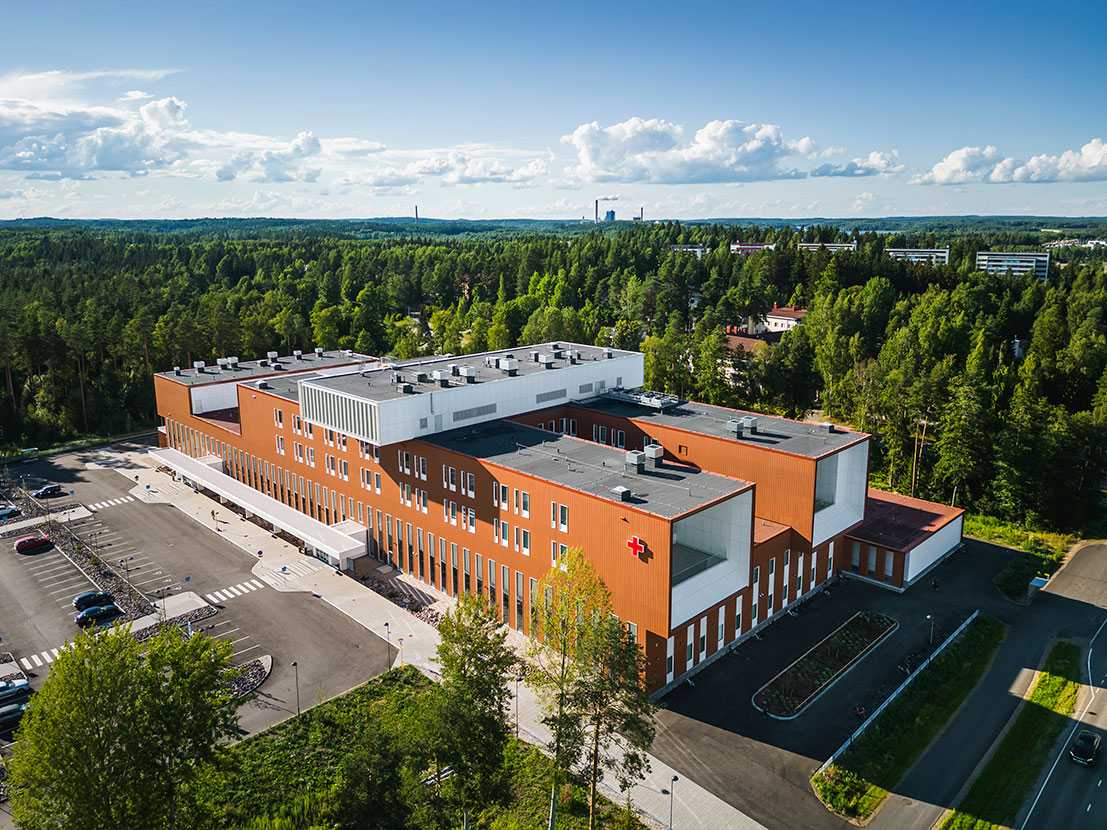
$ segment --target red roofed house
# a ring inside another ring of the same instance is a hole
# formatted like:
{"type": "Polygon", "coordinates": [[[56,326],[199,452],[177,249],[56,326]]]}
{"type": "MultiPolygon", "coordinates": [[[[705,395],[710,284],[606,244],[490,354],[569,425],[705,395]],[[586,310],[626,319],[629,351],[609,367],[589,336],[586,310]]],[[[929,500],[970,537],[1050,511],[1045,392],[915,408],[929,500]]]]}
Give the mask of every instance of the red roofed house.
{"type": "Polygon", "coordinates": [[[906,589],[961,546],[963,538],[963,509],[944,505],[869,487],[863,522],[845,535],[847,554],[840,566],[843,573],[901,592],[906,589]]]}
{"type": "Polygon", "coordinates": [[[808,312],[803,308],[787,306],[778,306],[774,303],[773,308],[765,314],[763,321],[757,323],[752,333],[775,332],[779,333],[792,329],[802,321],[808,312]]]}

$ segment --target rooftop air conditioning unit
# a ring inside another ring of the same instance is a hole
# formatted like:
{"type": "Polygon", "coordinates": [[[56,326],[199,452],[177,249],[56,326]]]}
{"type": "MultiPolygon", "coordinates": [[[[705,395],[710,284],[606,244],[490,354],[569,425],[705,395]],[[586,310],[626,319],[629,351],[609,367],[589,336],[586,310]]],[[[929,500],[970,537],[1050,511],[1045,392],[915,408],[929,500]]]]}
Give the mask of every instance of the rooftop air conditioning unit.
{"type": "Polygon", "coordinates": [[[297,360],[302,360],[302,351],[300,350],[294,350],[293,353],[293,357],[297,360]]]}
{"type": "Polygon", "coordinates": [[[642,451],[630,450],[625,453],[624,465],[627,472],[638,474],[644,471],[645,455],[642,451]]]}
{"type": "Polygon", "coordinates": [[[173,369],[175,375],[180,376],[181,374],[181,370],[180,366],[174,366],[173,369]]]}
{"type": "Polygon", "coordinates": [[[408,383],[404,383],[400,385],[400,390],[402,394],[411,394],[413,390],[412,385],[408,383]]]}
{"type": "Polygon", "coordinates": [[[194,361],[192,365],[195,370],[199,373],[203,373],[205,366],[206,365],[204,361],[194,361]]]}
{"type": "Polygon", "coordinates": [[[505,357],[500,359],[499,364],[499,369],[509,376],[516,376],[518,369],[518,360],[513,357],[505,357]]]}
{"type": "Polygon", "coordinates": [[[466,383],[474,383],[476,379],[477,373],[476,368],[469,366],[461,366],[459,369],[459,373],[461,377],[465,378],[466,383]]]}
{"type": "Polygon", "coordinates": [[[349,349],[345,349],[347,350],[343,350],[343,352],[344,356],[348,357],[352,357],[353,353],[353,351],[349,349]]]}
{"type": "Polygon", "coordinates": [[[260,389],[269,389],[270,385],[267,381],[263,380],[259,380],[256,385],[260,389]]]}
{"type": "Polygon", "coordinates": [[[415,375],[415,380],[419,383],[426,383],[428,379],[428,374],[424,371],[418,371],[415,375]]]}
{"type": "Polygon", "coordinates": [[[609,359],[613,357],[613,353],[611,348],[605,346],[603,353],[605,359],[609,359]]]}
{"type": "Polygon", "coordinates": [[[446,370],[434,370],[432,373],[433,380],[441,387],[448,387],[450,375],[446,370]]]}
{"type": "Polygon", "coordinates": [[[227,358],[227,365],[231,368],[238,369],[239,358],[236,356],[231,356],[227,358]]]}
{"type": "Polygon", "coordinates": [[[267,359],[262,359],[258,361],[258,365],[261,366],[266,366],[266,368],[269,364],[269,360],[267,359]]]}
{"type": "Polygon", "coordinates": [[[758,418],[754,416],[744,416],[741,420],[744,427],[745,427],[749,434],[754,434],[757,432],[758,422],[758,418]]]}
{"type": "Polygon", "coordinates": [[[726,423],[728,432],[734,433],[738,437],[743,437],[744,427],[743,422],[736,419],[728,419],[726,423]]]}
{"type": "Polygon", "coordinates": [[[532,362],[539,363],[540,353],[538,350],[531,350],[530,354],[532,362]]]}
{"type": "Polygon", "coordinates": [[[459,365],[455,363],[451,363],[448,368],[451,376],[459,376],[459,365]]]}
{"type": "Polygon", "coordinates": [[[626,502],[630,500],[631,494],[631,489],[620,485],[611,488],[611,492],[619,501],[626,502]]]}
{"type": "Polygon", "coordinates": [[[650,444],[645,446],[643,452],[646,457],[652,459],[654,467],[658,467],[661,466],[664,454],[664,448],[658,444],[650,444]]]}
{"type": "Polygon", "coordinates": [[[830,422],[822,422],[817,425],[817,430],[822,433],[830,434],[834,433],[834,425],[830,422]]]}
{"type": "Polygon", "coordinates": [[[270,361],[276,360],[279,356],[277,351],[267,351],[266,356],[270,361]]]}
{"type": "Polygon", "coordinates": [[[314,353],[315,353],[317,357],[322,357],[324,354],[324,349],[321,347],[315,347],[314,349],[314,353]]]}
{"type": "Polygon", "coordinates": [[[553,368],[554,356],[547,354],[540,354],[538,360],[538,361],[544,368],[548,369],[553,368]]]}

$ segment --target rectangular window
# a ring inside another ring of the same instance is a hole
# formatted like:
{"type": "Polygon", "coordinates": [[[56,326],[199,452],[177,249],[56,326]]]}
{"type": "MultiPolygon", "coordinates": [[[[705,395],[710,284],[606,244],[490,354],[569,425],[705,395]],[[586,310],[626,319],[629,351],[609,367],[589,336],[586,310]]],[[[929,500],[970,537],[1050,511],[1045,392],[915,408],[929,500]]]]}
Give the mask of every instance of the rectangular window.
{"type": "Polygon", "coordinates": [[[569,435],[573,436],[577,436],[577,424],[576,419],[569,419],[569,435]]]}
{"type": "Polygon", "coordinates": [[[858,570],[860,569],[860,556],[861,544],[857,541],[851,541],[851,565],[853,569],[858,570]]]}
{"type": "Polygon", "coordinates": [[[498,507],[500,503],[500,495],[499,484],[497,480],[493,480],[492,485],[492,502],[494,507],[498,507]]]}
{"type": "Polygon", "coordinates": [[[343,458],[340,465],[341,472],[341,476],[344,481],[349,481],[349,466],[347,461],[343,458]]]}
{"type": "Polygon", "coordinates": [[[457,472],[455,467],[448,467],[448,486],[451,491],[457,491],[457,472]]]}
{"type": "Polygon", "coordinates": [[[771,578],[775,573],[775,557],[769,559],[769,564],[768,573],[771,578]]]}
{"type": "Polygon", "coordinates": [[[274,410],[274,422],[277,427],[283,429],[284,423],[283,414],[283,410],[276,408],[274,410]]]}
{"type": "Polygon", "coordinates": [[[695,637],[695,629],[694,625],[689,625],[686,630],[686,667],[685,665],[686,670],[692,667],[693,663],[693,649],[695,637]]]}
{"type": "Polygon", "coordinates": [[[551,528],[556,528],[557,524],[557,503],[551,500],[550,525],[551,528]]]}
{"type": "Polygon", "coordinates": [[[315,468],[315,451],[313,447],[307,447],[308,457],[308,466],[315,468]]]}
{"type": "Polygon", "coordinates": [[[867,565],[867,569],[869,573],[875,573],[877,566],[877,549],[873,546],[868,546],[867,565]]]}
{"type": "Polygon", "coordinates": [[[450,522],[453,526],[457,524],[457,503],[451,500],[449,504],[450,504],[450,522]]]}
{"type": "Polygon", "coordinates": [[[885,576],[890,579],[893,575],[894,563],[894,555],[892,551],[885,551],[885,576]]]}
{"type": "Polygon", "coordinates": [[[313,424],[310,422],[305,422],[304,427],[304,434],[309,438],[313,438],[313,424]]]}
{"type": "Polygon", "coordinates": [[[525,518],[529,518],[530,512],[530,497],[528,492],[524,491],[522,493],[521,515],[525,518]]]}
{"type": "Polygon", "coordinates": [[[333,430],[325,427],[324,433],[324,437],[325,443],[329,446],[334,447],[334,436],[335,434],[333,430]]]}
{"type": "Polygon", "coordinates": [[[559,505],[559,529],[563,532],[568,532],[569,514],[569,508],[565,505],[559,505]]]}
{"type": "Polygon", "coordinates": [[[523,597],[524,583],[524,575],[520,572],[516,570],[515,591],[516,613],[516,628],[520,631],[524,631],[524,601],[523,597]]]}
{"type": "Polygon", "coordinates": [[[476,532],[476,515],[475,508],[471,507],[466,508],[468,515],[468,530],[471,534],[476,532]]]}
{"type": "Polygon", "coordinates": [[[521,546],[523,555],[530,555],[530,531],[525,529],[522,532],[521,546]]]}
{"type": "Polygon", "coordinates": [[[817,581],[817,550],[813,550],[811,554],[811,565],[810,584],[813,588],[817,581]]]}
{"type": "Polygon", "coordinates": [[[742,599],[740,596],[736,598],[735,625],[735,638],[740,636],[742,629],[742,599]]]}
{"type": "Polygon", "coordinates": [[[277,453],[281,455],[285,455],[285,444],[283,435],[276,435],[276,449],[277,453]]]}
{"type": "Polygon", "coordinates": [[[720,608],[718,612],[717,633],[717,649],[722,649],[725,642],[725,622],[723,612],[723,608],[720,608]]]}
{"type": "Polygon", "coordinates": [[[614,446],[618,448],[625,448],[625,434],[624,430],[619,429],[614,431],[614,446]]]}
{"type": "Polygon", "coordinates": [[[292,424],[293,430],[295,434],[301,434],[302,430],[302,420],[300,416],[296,414],[293,414],[293,419],[292,424]]]}
{"type": "Polygon", "coordinates": [[[508,485],[500,485],[500,506],[501,510],[507,510],[508,506],[508,485]]]}
{"type": "Polygon", "coordinates": [[[304,449],[303,445],[298,442],[294,442],[294,456],[296,461],[300,463],[304,463],[304,449]]]}

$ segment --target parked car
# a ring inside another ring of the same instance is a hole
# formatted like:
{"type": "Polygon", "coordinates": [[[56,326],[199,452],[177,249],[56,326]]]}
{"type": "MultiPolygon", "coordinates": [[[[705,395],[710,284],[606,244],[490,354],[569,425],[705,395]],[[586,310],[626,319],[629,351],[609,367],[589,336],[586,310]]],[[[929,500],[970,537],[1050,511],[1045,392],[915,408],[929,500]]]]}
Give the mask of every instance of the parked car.
{"type": "Polygon", "coordinates": [[[12,703],[23,702],[31,695],[31,689],[27,679],[19,679],[0,684],[0,706],[8,705],[12,703]]]}
{"type": "Polygon", "coordinates": [[[74,621],[79,627],[84,628],[96,625],[104,625],[122,615],[122,611],[113,603],[89,607],[75,615],[74,621]]]}
{"type": "Polygon", "coordinates": [[[12,505],[8,504],[0,505],[0,521],[10,519],[20,515],[20,510],[12,505]]]}
{"type": "Polygon", "coordinates": [[[0,732],[9,732],[15,729],[23,715],[26,709],[26,702],[14,703],[0,707],[0,732]]]}
{"type": "Polygon", "coordinates": [[[48,549],[54,545],[49,538],[38,534],[19,538],[14,545],[14,549],[17,553],[24,554],[34,554],[48,549]]]}
{"type": "Polygon", "coordinates": [[[114,598],[112,594],[96,590],[83,592],[77,595],[73,598],[72,603],[73,607],[79,612],[92,607],[114,604],[114,598]]]}
{"type": "Polygon", "coordinates": [[[1096,763],[1101,743],[1101,737],[1091,730],[1083,729],[1078,732],[1069,747],[1070,758],[1075,762],[1087,766],[1092,766],[1096,763]]]}
{"type": "Polygon", "coordinates": [[[31,492],[31,496],[37,499],[54,497],[62,495],[64,491],[60,485],[55,483],[48,483],[31,492]]]}

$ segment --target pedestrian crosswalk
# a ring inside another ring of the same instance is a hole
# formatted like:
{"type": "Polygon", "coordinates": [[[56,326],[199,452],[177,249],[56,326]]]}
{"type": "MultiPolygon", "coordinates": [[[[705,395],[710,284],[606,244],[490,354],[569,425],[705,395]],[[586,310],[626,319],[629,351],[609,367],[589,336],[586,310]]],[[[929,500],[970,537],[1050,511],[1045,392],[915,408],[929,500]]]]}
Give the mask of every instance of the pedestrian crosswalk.
{"type": "Polygon", "coordinates": [[[87,505],[88,509],[94,512],[113,506],[117,506],[123,504],[135,501],[135,496],[120,497],[102,501],[87,505]]]}
{"type": "Polygon", "coordinates": [[[47,650],[27,656],[21,658],[19,661],[25,670],[30,671],[37,668],[40,668],[53,662],[59,656],[59,652],[69,646],[67,644],[60,647],[47,650]]]}
{"type": "Polygon", "coordinates": [[[330,567],[318,560],[305,558],[282,565],[275,568],[254,569],[257,576],[272,587],[277,588],[301,577],[308,576],[319,570],[330,567]]]}
{"type": "Polygon", "coordinates": [[[218,603],[237,597],[264,587],[263,583],[255,579],[251,579],[236,585],[206,594],[205,597],[209,602],[218,603]]]}

